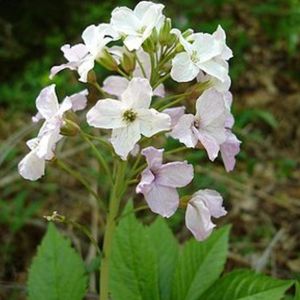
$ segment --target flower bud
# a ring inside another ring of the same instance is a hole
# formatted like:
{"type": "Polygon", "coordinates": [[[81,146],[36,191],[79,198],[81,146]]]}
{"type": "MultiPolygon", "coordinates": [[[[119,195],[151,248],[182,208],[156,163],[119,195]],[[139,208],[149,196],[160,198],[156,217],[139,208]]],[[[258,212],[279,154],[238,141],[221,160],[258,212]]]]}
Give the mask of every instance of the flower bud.
{"type": "Polygon", "coordinates": [[[76,136],[80,129],[78,123],[79,121],[77,115],[71,111],[67,111],[64,115],[64,123],[60,130],[60,133],[65,136],[76,136]]]}
{"type": "Polygon", "coordinates": [[[107,69],[110,71],[114,71],[118,70],[118,65],[116,61],[109,51],[106,49],[105,48],[102,55],[97,61],[107,69]]]}
{"type": "Polygon", "coordinates": [[[144,51],[148,53],[155,52],[157,51],[157,47],[158,41],[159,40],[158,33],[156,28],[154,28],[149,38],[145,40],[145,41],[142,46],[144,51]]]}
{"type": "Polygon", "coordinates": [[[123,68],[125,72],[129,74],[134,71],[134,70],[136,66],[136,57],[134,53],[128,51],[124,53],[123,56],[121,63],[121,67],[123,68]]]}
{"type": "Polygon", "coordinates": [[[172,26],[171,20],[170,18],[166,18],[164,23],[160,30],[159,35],[159,41],[161,45],[168,45],[171,38],[172,39],[173,39],[173,35],[171,34],[170,33],[172,26]]]}

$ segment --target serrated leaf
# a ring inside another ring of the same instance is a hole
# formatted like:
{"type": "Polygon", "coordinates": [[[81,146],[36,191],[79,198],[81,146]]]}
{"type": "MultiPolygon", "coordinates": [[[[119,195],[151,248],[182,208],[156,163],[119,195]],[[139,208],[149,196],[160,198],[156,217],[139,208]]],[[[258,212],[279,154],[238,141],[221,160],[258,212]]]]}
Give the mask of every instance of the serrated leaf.
{"type": "Polygon", "coordinates": [[[240,270],[229,273],[222,278],[215,282],[213,286],[208,290],[205,293],[199,300],[277,300],[282,299],[285,292],[293,283],[293,281],[287,280],[282,280],[274,279],[270,277],[247,270],[240,270]]]}
{"type": "Polygon", "coordinates": [[[226,261],[228,246],[229,227],[224,227],[217,230],[206,240],[202,242],[197,242],[196,240],[192,239],[186,243],[180,256],[178,262],[173,283],[172,294],[172,300],[196,300],[212,285],[214,281],[218,279],[224,267],[226,261]]]}
{"type": "Polygon", "coordinates": [[[87,278],[86,278],[84,265],[80,257],[70,245],[70,241],[62,236],[52,223],[49,223],[47,232],[42,241],[41,245],[39,246],[37,255],[33,260],[29,273],[28,286],[29,300],[80,300],[84,297],[87,285],[87,278]]]}
{"type": "Polygon", "coordinates": [[[160,299],[166,300],[170,299],[171,295],[171,284],[175,269],[178,256],[178,251],[179,249],[177,241],[174,236],[172,232],[166,223],[162,218],[158,217],[148,228],[149,235],[155,250],[156,254],[156,258],[158,263],[159,285],[160,295],[160,299]]]}
{"type": "Polygon", "coordinates": [[[110,290],[112,294],[112,299],[123,300],[159,300],[158,272],[158,265],[156,259],[156,255],[151,241],[149,237],[148,232],[144,227],[135,217],[133,213],[128,213],[133,209],[130,203],[126,208],[124,216],[121,220],[117,228],[113,243],[110,271],[110,290]]]}

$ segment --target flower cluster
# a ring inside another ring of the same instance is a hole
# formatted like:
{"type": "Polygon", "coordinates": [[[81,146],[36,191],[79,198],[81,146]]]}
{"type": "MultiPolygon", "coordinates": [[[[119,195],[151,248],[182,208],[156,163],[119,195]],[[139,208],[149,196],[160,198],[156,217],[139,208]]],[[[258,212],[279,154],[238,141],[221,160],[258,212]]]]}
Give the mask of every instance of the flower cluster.
{"type": "MultiPolygon", "coordinates": [[[[142,172],[140,181],[135,191],[142,194],[152,211],[164,217],[169,217],[174,214],[178,207],[186,208],[186,224],[197,240],[204,240],[215,226],[210,219],[224,216],[226,212],[222,205],[222,197],[215,191],[206,189],[180,198],[177,189],[188,185],[194,177],[194,170],[192,165],[185,162],[171,162],[163,164],[163,149],[157,149],[150,145],[155,142],[161,144],[164,136],[177,140],[188,148],[204,148],[210,161],[214,161],[220,154],[227,171],[233,170],[236,156],[240,148],[240,142],[232,132],[234,119],[231,113],[232,96],[229,90],[231,84],[228,61],[232,56],[232,52],[226,44],[226,34],[220,25],[212,34],[195,32],[190,29],[183,32],[172,27],[171,20],[163,15],[164,5],[146,1],[142,1],[132,10],[126,7],[118,7],[112,11],[110,23],[88,26],[82,34],[83,42],[72,46],[65,44],[61,49],[67,62],[51,68],[50,79],[63,69],[69,69],[77,72],[79,81],[95,87],[99,93],[99,101],[85,114],[88,126],[104,129],[102,133],[120,159],[134,161],[138,162],[144,156],[148,164],[142,172]],[[178,83],[190,83],[184,93],[170,95],[163,84],[170,79],[178,83]],[[94,68],[95,63],[113,73],[99,84],[94,68]],[[104,130],[112,130],[108,137],[104,130]],[[140,157],[129,158],[134,154],[140,157]],[[155,135],[156,139],[149,139],[155,135]]],[[[44,118],[44,122],[36,138],[30,140],[26,143],[31,150],[19,164],[19,172],[25,179],[36,180],[44,175],[45,161],[52,160],[55,155],[55,145],[65,136],[77,128],[82,131],[79,122],[74,122],[75,112],[84,109],[88,104],[86,90],[66,98],[59,105],[55,92],[55,85],[50,85],[42,90],[36,101],[38,112],[33,119],[34,123],[44,118]]]]}

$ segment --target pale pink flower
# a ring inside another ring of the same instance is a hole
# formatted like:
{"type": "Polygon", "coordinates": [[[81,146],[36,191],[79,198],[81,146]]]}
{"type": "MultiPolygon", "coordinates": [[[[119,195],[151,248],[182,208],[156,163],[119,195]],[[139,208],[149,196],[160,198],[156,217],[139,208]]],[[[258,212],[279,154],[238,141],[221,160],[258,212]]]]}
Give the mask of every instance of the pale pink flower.
{"type": "Polygon", "coordinates": [[[87,100],[86,101],[87,90],[81,92],[65,98],[63,102],[59,104],[55,91],[55,85],[53,84],[42,90],[36,100],[36,106],[38,110],[38,114],[34,117],[36,121],[43,119],[45,120],[38,134],[37,138],[32,139],[27,142],[28,147],[31,150],[23,159],[19,164],[18,168],[20,175],[26,179],[32,180],[36,180],[44,175],[45,160],[51,160],[54,156],[54,151],[57,143],[62,137],[60,130],[64,123],[64,113],[69,110],[77,111],[85,108],[87,100]]]}
{"type": "Polygon", "coordinates": [[[95,106],[87,113],[87,122],[92,126],[99,128],[112,129],[112,135],[111,142],[116,152],[121,158],[125,160],[129,152],[134,149],[135,144],[140,140],[141,134],[147,137],[150,137],[159,132],[169,130],[171,121],[169,116],[167,114],[161,113],[150,107],[153,92],[148,80],[144,78],[133,78],[126,89],[120,97],[120,100],[108,99],[99,100],[95,106]]]}
{"type": "Polygon", "coordinates": [[[197,99],[196,106],[196,115],[188,114],[184,114],[178,121],[169,135],[177,139],[188,147],[195,147],[200,142],[206,150],[210,160],[214,160],[217,156],[220,149],[220,145],[226,141],[226,132],[225,123],[228,116],[228,111],[225,105],[224,95],[213,89],[208,89],[197,99]]]}
{"type": "Polygon", "coordinates": [[[112,41],[116,40],[120,37],[117,32],[113,29],[111,25],[107,24],[101,24],[97,26],[93,25],[88,26],[82,34],[83,43],[78,44],[71,47],[67,44],[61,47],[62,52],[63,50],[64,56],[68,62],[59,66],[55,66],[51,68],[50,74],[50,78],[53,78],[57,73],[66,68],[77,71],[80,76],[79,80],[83,82],[87,82],[87,77],[88,73],[94,66],[95,60],[96,60],[102,57],[104,49],[106,49],[106,45],[112,41]]]}
{"type": "Polygon", "coordinates": [[[142,193],[151,210],[156,213],[164,217],[169,217],[175,213],[179,205],[179,196],[176,188],[184,187],[192,181],[193,177],[193,166],[188,164],[187,162],[173,162],[165,164],[162,163],[163,157],[163,149],[157,149],[153,147],[149,147],[142,150],[142,153],[146,158],[148,166],[142,173],[140,182],[136,188],[136,193],[142,193]]]}
{"type": "Polygon", "coordinates": [[[201,33],[197,33],[190,35],[187,40],[182,36],[178,30],[171,31],[178,36],[180,42],[184,48],[184,52],[178,53],[174,58],[172,62],[171,77],[178,82],[187,82],[196,78],[200,71],[202,71],[216,78],[222,82],[228,81],[228,68],[226,61],[232,57],[232,53],[226,44],[226,38],[225,33],[220,25],[213,34],[201,33]]]}
{"type": "Polygon", "coordinates": [[[146,39],[150,36],[154,28],[158,28],[163,24],[164,18],[162,12],[164,5],[160,4],[156,4],[152,2],[148,1],[140,1],[133,10],[126,7],[118,7],[113,10],[111,20],[111,24],[118,33],[124,37],[124,44],[130,51],[134,50],[138,50],[146,39]]]}
{"type": "Polygon", "coordinates": [[[207,238],[211,233],[213,229],[216,225],[212,222],[211,217],[218,218],[227,214],[227,213],[223,206],[222,207],[223,200],[220,194],[214,190],[204,189],[205,190],[200,190],[193,195],[187,206],[185,218],[185,222],[187,227],[198,241],[201,241],[207,238]]]}

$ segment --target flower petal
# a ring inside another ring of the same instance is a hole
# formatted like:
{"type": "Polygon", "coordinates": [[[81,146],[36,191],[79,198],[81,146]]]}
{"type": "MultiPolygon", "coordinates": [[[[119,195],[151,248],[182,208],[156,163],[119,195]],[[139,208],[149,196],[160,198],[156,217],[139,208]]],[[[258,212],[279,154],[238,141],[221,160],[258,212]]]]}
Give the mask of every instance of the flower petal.
{"type": "Polygon", "coordinates": [[[141,46],[144,41],[143,37],[139,35],[129,35],[125,38],[124,43],[124,44],[128,49],[129,51],[138,50],[141,46]]]}
{"type": "Polygon", "coordinates": [[[171,75],[172,79],[178,82],[187,82],[193,80],[197,75],[199,71],[199,68],[192,62],[188,53],[184,52],[177,54],[173,60],[172,59],[172,64],[171,75]]]}
{"type": "Polygon", "coordinates": [[[163,186],[153,183],[150,191],[144,194],[145,199],[151,210],[155,213],[159,214],[164,217],[168,218],[173,215],[176,211],[179,205],[179,196],[175,188],[171,188],[169,187],[163,186]]]}
{"type": "Polygon", "coordinates": [[[171,120],[171,128],[172,128],[178,123],[179,119],[183,116],[185,111],[185,107],[183,106],[179,106],[181,107],[174,107],[163,110],[162,113],[168,114],[170,116],[171,120]]]}
{"type": "Polygon", "coordinates": [[[83,82],[87,82],[88,76],[89,71],[93,69],[94,65],[94,57],[90,54],[88,55],[87,55],[78,67],[78,73],[80,76],[79,81],[83,82]]]}
{"type": "Polygon", "coordinates": [[[169,115],[162,113],[159,112],[154,109],[144,109],[142,110],[138,110],[138,118],[140,121],[140,129],[142,134],[147,137],[150,137],[159,132],[164,131],[170,130],[171,126],[171,119],[169,115]]]}
{"type": "Polygon", "coordinates": [[[132,10],[126,7],[117,7],[112,11],[111,18],[111,23],[117,31],[118,31],[123,34],[129,35],[134,34],[139,30],[140,26],[140,20],[137,18],[132,10]]]}
{"type": "Polygon", "coordinates": [[[149,192],[151,190],[153,182],[154,182],[155,178],[153,174],[149,168],[147,168],[142,172],[141,177],[141,179],[139,183],[136,188],[136,193],[140,193],[145,194],[149,192]]]}
{"type": "Polygon", "coordinates": [[[126,108],[122,102],[117,100],[111,99],[105,99],[103,100],[99,100],[96,104],[87,114],[87,121],[89,125],[98,128],[112,129],[117,128],[125,127],[126,123],[123,120],[123,113],[126,108]]]}
{"type": "Polygon", "coordinates": [[[192,200],[193,201],[197,203],[197,205],[202,202],[203,202],[208,209],[211,216],[215,217],[213,218],[218,218],[227,214],[227,213],[223,206],[223,199],[222,197],[217,191],[208,189],[203,189],[205,190],[200,190],[193,195],[192,200]]]}
{"type": "Polygon", "coordinates": [[[148,80],[144,78],[133,78],[129,83],[127,88],[124,92],[121,97],[122,102],[127,103],[125,104],[129,107],[138,109],[139,108],[149,108],[151,102],[152,96],[153,95],[152,88],[148,80]]]}
{"type": "Polygon", "coordinates": [[[86,56],[88,52],[88,50],[84,44],[80,43],[73,46],[71,46],[68,44],[66,44],[61,47],[61,51],[64,53],[64,57],[70,62],[77,62],[84,58],[85,54],[86,56]]]}
{"type": "Polygon", "coordinates": [[[204,62],[198,63],[198,67],[202,70],[206,72],[208,74],[215,77],[221,81],[222,82],[226,81],[228,77],[228,70],[221,64],[213,60],[209,60],[204,62]]]}
{"type": "Polygon", "coordinates": [[[206,206],[202,201],[200,201],[196,203],[195,202],[191,200],[188,204],[186,211],[185,218],[185,223],[187,228],[191,231],[194,236],[198,241],[202,241],[206,239],[211,233],[212,231],[215,226],[215,224],[213,224],[211,220],[211,216],[209,210],[206,206]]]}
{"type": "Polygon", "coordinates": [[[241,143],[233,133],[229,132],[226,141],[222,144],[221,144],[220,148],[222,159],[223,160],[226,171],[229,172],[233,170],[236,162],[235,156],[240,152],[240,143],[241,143]]]}
{"type": "Polygon", "coordinates": [[[160,185],[176,188],[183,187],[189,184],[192,180],[194,176],[193,166],[191,164],[187,164],[187,162],[173,162],[162,165],[156,173],[156,183],[160,185]]]}
{"type": "Polygon", "coordinates": [[[144,148],[141,152],[141,154],[145,156],[148,166],[150,169],[154,170],[158,169],[162,165],[163,155],[164,149],[157,149],[151,146],[150,147],[144,148]]]}
{"type": "Polygon", "coordinates": [[[59,105],[57,97],[55,91],[55,84],[53,84],[43,89],[42,90],[36,100],[36,106],[39,112],[43,117],[43,118],[48,119],[52,117],[57,113],[59,109],[59,105]]]}
{"type": "Polygon", "coordinates": [[[115,75],[113,75],[106,78],[103,83],[103,90],[108,93],[116,96],[119,98],[126,89],[128,87],[129,81],[125,78],[121,76],[115,75]]]}
{"type": "Polygon", "coordinates": [[[111,142],[114,148],[116,153],[125,161],[130,151],[134,149],[135,144],[139,141],[141,136],[140,133],[140,128],[139,123],[140,122],[136,121],[132,123],[130,123],[127,127],[121,128],[117,128],[113,129],[112,133],[111,142]]]}
{"type": "Polygon", "coordinates": [[[45,160],[41,158],[40,158],[36,155],[35,151],[31,151],[22,159],[18,166],[18,171],[21,176],[26,179],[33,181],[37,180],[45,174],[45,160]]]}
{"type": "Polygon", "coordinates": [[[67,98],[71,99],[70,100],[72,105],[72,109],[75,113],[75,111],[83,110],[86,106],[87,104],[87,100],[88,90],[86,89],[78,93],[74,94],[67,98]]]}
{"type": "Polygon", "coordinates": [[[174,127],[170,134],[170,136],[174,138],[179,140],[180,142],[185,144],[188,147],[195,147],[198,141],[198,139],[197,134],[196,136],[193,130],[192,131],[194,120],[195,122],[195,117],[191,114],[185,114],[179,119],[177,123],[174,127]]]}

